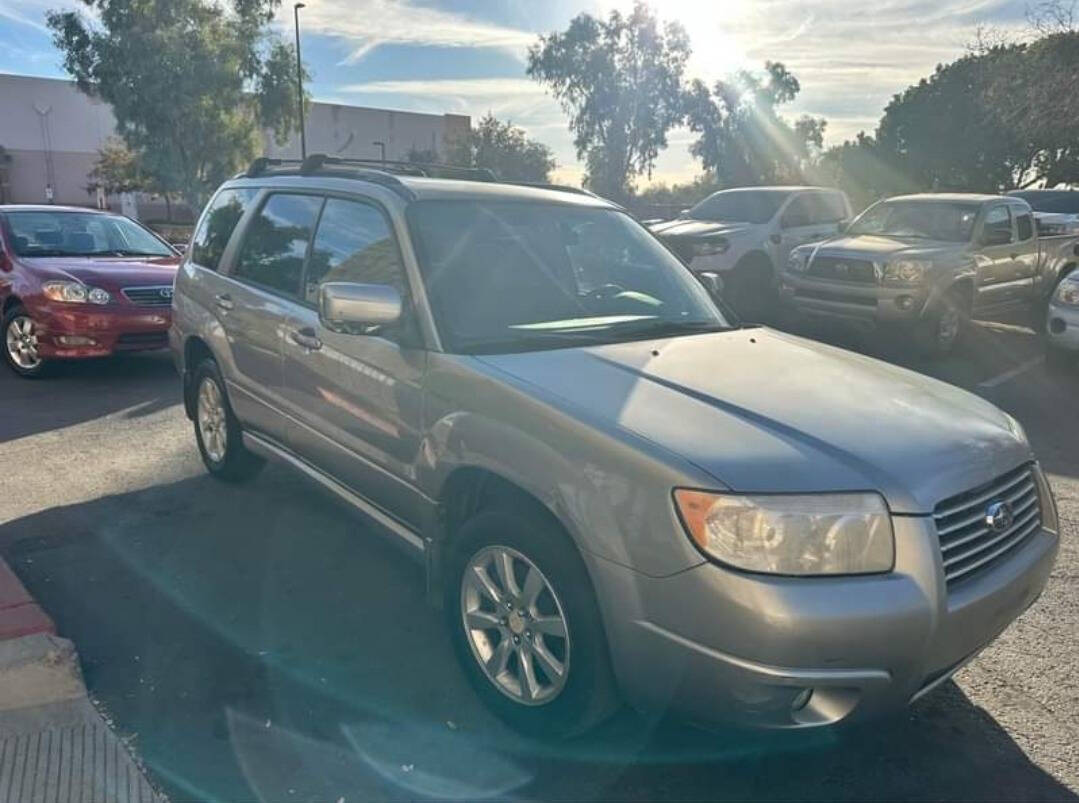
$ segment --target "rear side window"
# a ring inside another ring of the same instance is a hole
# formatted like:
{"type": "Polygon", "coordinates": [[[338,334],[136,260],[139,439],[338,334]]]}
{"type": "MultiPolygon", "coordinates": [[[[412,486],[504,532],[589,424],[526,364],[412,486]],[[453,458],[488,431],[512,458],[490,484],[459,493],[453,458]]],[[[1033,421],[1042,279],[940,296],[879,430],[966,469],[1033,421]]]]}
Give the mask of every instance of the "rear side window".
{"type": "Polygon", "coordinates": [[[231,276],[289,295],[299,295],[300,285],[306,254],[323,201],[322,197],[291,194],[275,194],[270,196],[246,229],[243,245],[231,271],[231,276]]]}
{"type": "Polygon", "coordinates": [[[253,188],[223,190],[217,194],[205,212],[194,235],[190,251],[189,261],[201,267],[216,271],[226,246],[238,222],[257,193],[253,188]]]}
{"type": "Polygon", "coordinates": [[[814,194],[811,206],[813,223],[837,223],[845,219],[849,216],[843,197],[836,193],[827,192],[814,194]]]}
{"type": "Polygon", "coordinates": [[[319,288],[322,283],[340,281],[372,284],[391,285],[405,296],[405,279],[396,242],[383,215],[377,208],[365,203],[329,198],[321,216],[307,268],[304,291],[305,301],[317,305],[319,288]]]}
{"type": "Polygon", "coordinates": [[[1034,228],[1032,216],[1030,213],[1021,213],[1016,218],[1018,238],[1019,242],[1028,240],[1033,236],[1034,228]]]}

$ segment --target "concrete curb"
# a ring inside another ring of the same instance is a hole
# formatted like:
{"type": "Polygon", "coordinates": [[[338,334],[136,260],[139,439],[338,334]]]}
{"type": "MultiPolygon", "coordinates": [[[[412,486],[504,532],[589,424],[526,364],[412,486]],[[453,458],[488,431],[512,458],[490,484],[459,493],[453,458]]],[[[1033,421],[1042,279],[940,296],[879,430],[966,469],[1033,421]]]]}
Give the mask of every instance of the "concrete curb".
{"type": "Polygon", "coordinates": [[[55,625],[50,618],[37,604],[14,573],[4,561],[0,559],[0,641],[38,633],[56,634],[55,625]]]}

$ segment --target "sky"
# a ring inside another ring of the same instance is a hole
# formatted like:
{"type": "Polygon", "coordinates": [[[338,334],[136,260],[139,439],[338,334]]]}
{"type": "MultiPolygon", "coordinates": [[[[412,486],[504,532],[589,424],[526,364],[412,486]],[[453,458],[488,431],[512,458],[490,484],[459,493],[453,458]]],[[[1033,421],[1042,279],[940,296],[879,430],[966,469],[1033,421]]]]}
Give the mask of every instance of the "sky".
{"type": "MultiPolygon", "coordinates": [[[[525,74],[526,52],[540,34],[564,29],[572,17],[583,12],[604,16],[614,9],[629,10],[632,0],[308,0],[300,13],[304,62],[313,76],[308,88],[315,100],[407,110],[470,114],[475,120],[489,111],[518,125],[553,149],[558,163],[556,180],[578,183],[581,175],[563,109],[525,74]]],[[[877,0],[867,3],[844,0],[653,0],[651,4],[662,20],[678,20],[689,30],[693,52],[686,75],[712,82],[737,69],[761,69],[766,60],[782,61],[801,83],[801,94],[784,112],[792,119],[804,113],[827,118],[826,144],[836,144],[862,130],[872,130],[891,96],[962,54],[980,26],[999,31],[1023,31],[1028,0],[877,0]]],[[[44,25],[45,9],[71,7],[71,0],[0,0],[0,72],[63,77],[60,58],[44,25]]],[[[700,171],[688,151],[693,133],[675,129],[657,163],[653,181],[687,181],[700,171]]],[[[282,32],[292,37],[292,3],[284,3],[276,21],[282,32]]]]}

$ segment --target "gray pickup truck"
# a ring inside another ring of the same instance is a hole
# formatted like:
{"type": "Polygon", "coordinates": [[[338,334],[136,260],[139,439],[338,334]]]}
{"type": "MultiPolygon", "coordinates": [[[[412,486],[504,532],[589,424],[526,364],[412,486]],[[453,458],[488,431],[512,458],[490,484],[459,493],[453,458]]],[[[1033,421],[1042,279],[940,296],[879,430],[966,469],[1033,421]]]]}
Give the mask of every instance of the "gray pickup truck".
{"type": "Polygon", "coordinates": [[[1030,313],[1040,331],[1046,305],[1058,283],[1075,268],[1079,258],[1079,238],[1072,234],[1047,237],[1039,234],[1030,205],[1021,198],[970,194],[921,194],[893,198],[872,205],[838,236],[792,250],[780,282],[780,298],[801,313],[875,325],[898,325],[909,331],[928,353],[942,355],[954,348],[969,318],[994,318],[1017,313],[1030,313]]]}

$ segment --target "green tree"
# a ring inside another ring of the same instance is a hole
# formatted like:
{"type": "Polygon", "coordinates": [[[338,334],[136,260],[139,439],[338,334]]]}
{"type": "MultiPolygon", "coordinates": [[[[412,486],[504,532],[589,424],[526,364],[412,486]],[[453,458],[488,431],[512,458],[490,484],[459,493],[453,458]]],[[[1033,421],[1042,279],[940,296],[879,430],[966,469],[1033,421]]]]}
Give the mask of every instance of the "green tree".
{"type": "Polygon", "coordinates": [[[220,182],[253,158],[261,148],[260,128],[271,129],[280,142],[297,126],[297,98],[293,48],[273,33],[270,24],[280,0],[232,0],[227,4],[201,0],[81,0],[92,13],[49,11],[46,20],[64,57],[64,66],[81,90],[110,104],[117,120],[118,132],[130,150],[138,155],[140,168],[161,190],[178,192],[197,210],[220,182]]]}
{"type": "Polygon", "coordinates": [[[629,16],[613,11],[605,21],[584,13],[574,18],[566,30],[543,36],[529,51],[527,73],[548,86],[569,116],[578,158],[586,160],[586,184],[596,193],[621,201],[631,194],[636,176],[650,175],[659,152],[667,146],[667,132],[684,119],[682,78],[690,50],[688,36],[681,26],[672,22],[662,27],[648,7],[638,1],[629,16]]]}
{"type": "Polygon", "coordinates": [[[764,74],[742,71],[732,77],[717,82],[710,88],[698,79],[691,83],[686,96],[687,125],[699,138],[690,146],[691,153],[701,160],[703,167],[724,186],[738,186],[800,182],[811,167],[822,146],[826,120],[803,115],[792,125],[779,115],[777,108],[794,100],[800,90],[798,79],[779,62],[766,62],[764,74]]]}
{"type": "Polygon", "coordinates": [[[545,145],[529,138],[524,130],[508,121],[500,121],[489,112],[467,134],[446,143],[448,161],[456,165],[490,169],[501,179],[522,181],[547,182],[556,163],[551,150],[545,145]]]}
{"type": "Polygon", "coordinates": [[[850,198],[855,211],[865,208],[873,202],[887,196],[914,192],[924,188],[919,186],[907,176],[897,164],[895,156],[880,148],[874,138],[861,131],[855,138],[828,149],[821,156],[814,171],[819,182],[834,185],[844,190],[850,198]]]}

